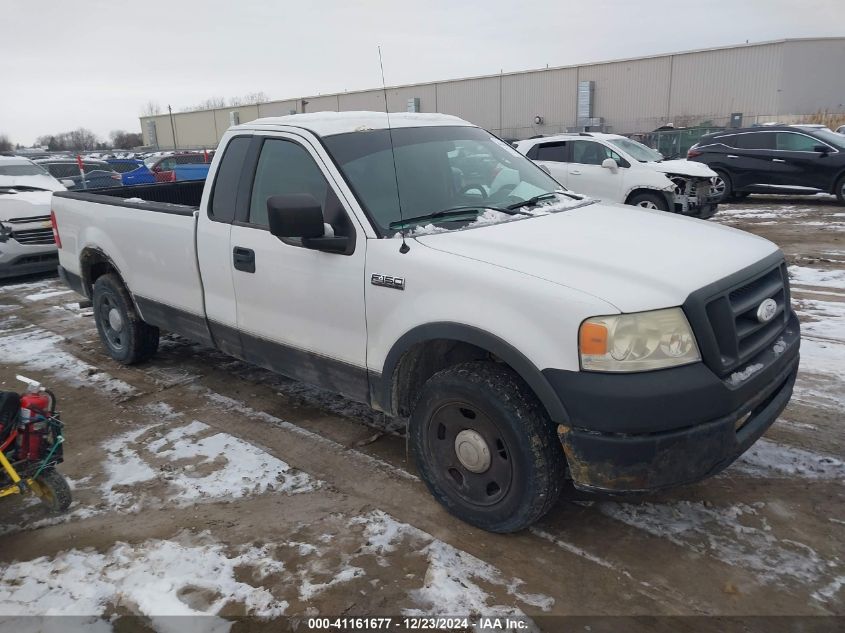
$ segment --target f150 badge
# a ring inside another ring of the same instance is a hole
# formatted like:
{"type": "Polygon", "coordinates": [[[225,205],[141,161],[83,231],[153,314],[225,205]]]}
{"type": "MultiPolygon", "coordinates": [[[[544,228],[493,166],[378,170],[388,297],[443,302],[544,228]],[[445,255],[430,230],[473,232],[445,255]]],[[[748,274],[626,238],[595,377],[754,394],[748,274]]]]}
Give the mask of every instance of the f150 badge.
{"type": "Polygon", "coordinates": [[[776,301],[770,298],[767,298],[759,305],[756,313],[757,319],[760,323],[767,323],[773,319],[777,311],[777,305],[776,301]]]}
{"type": "Polygon", "coordinates": [[[373,274],[371,278],[371,283],[377,286],[381,286],[398,290],[405,290],[405,279],[400,277],[396,277],[377,274],[373,274]]]}

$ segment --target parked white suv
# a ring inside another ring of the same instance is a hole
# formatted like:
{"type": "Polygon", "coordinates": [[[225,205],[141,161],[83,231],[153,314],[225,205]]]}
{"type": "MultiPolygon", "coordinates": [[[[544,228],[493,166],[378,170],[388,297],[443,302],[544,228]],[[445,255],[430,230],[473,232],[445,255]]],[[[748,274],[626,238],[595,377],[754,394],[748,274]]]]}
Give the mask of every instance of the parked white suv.
{"type": "Polygon", "coordinates": [[[553,177],[570,190],[608,202],[617,202],[652,209],[675,212],[704,219],[712,216],[717,211],[717,201],[711,193],[711,179],[717,175],[706,166],[685,160],[664,160],[662,154],[636,141],[619,135],[594,133],[571,133],[519,141],[516,145],[517,150],[548,170],[553,177]]]}
{"type": "Polygon", "coordinates": [[[37,164],[25,158],[0,156],[0,279],[38,272],[55,271],[58,264],[58,256],[51,224],[50,207],[52,192],[65,190],[64,186],[37,164]]]}

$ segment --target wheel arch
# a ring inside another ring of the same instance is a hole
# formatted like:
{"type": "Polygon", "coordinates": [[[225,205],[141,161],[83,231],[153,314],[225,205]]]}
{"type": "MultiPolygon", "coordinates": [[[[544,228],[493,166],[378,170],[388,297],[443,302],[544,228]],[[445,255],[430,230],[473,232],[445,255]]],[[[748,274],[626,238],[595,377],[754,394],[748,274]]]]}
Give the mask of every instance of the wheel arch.
{"type": "Polygon", "coordinates": [[[542,405],[551,420],[558,423],[566,422],[568,417],[562,402],[540,370],[521,352],[502,338],[473,326],[451,322],[439,322],[417,326],[398,339],[387,355],[380,375],[374,373],[370,375],[371,400],[374,407],[393,415],[408,415],[413,404],[414,395],[426,380],[439,371],[453,365],[470,360],[495,360],[508,366],[526,383],[542,405]]]}
{"type": "MultiPolygon", "coordinates": [[[[89,299],[93,299],[93,286],[97,279],[105,274],[114,273],[119,277],[122,283],[126,286],[125,280],[118,267],[110,257],[102,250],[96,247],[85,247],[80,255],[80,270],[83,290],[89,299]]],[[[134,298],[131,292],[128,293],[134,304],[134,298]]]]}

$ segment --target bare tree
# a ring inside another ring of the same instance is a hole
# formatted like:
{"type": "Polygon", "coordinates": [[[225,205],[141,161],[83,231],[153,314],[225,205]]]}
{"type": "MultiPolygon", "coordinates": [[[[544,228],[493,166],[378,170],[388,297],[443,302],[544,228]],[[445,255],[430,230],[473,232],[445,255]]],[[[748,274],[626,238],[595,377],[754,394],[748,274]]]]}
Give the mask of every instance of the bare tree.
{"type": "Polygon", "coordinates": [[[129,132],[122,130],[115,130],[110,133],[111,145],[113,148],[122,149],[130,149],[144,145],[141,133],[129,132]]]}
{"type": "Polygon", "coordinates": [[[73,131],[52,135],[47,135],[38,137],[36,144],[40,146],[46,146],[49,151],[80,151],[100,148],[103,145],[98,137],[91,131],[85,128],[79,128],[73,131]]]}
{"type": "Polygon", "coordinates": [[[210,110],[215,109],[222,108],[226,107],[227,103],[225,98],[221,97],[212,97],[203,101],[192,109],[199,110],[210,110]]]}
{"type": "Polygon", "coordinates": [[[4,134],[0,134],[0,152],[6,152],[13,151],[14,147],[8,136],[4,134]]]}
{"type": "Polygon", "coordinates": [[[143,106],[141,112],[141,116],[151,116],[158,115],[162,113],[162,109],[158,102],[150,100],[143,106]]]}
{"type": "Polygon", "coordinates": [[[266,93],[260,91],[258,92],[249,93],[243,97],[244,104],[255,104],[264,103],[270,100],[266,94],[266,93]]]}

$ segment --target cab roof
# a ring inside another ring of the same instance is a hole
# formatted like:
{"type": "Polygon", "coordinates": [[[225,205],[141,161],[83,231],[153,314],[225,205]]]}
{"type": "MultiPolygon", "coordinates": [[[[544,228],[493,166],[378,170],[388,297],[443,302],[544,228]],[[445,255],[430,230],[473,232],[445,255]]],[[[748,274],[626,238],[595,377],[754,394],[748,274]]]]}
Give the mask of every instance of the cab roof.
{"type": "MultiPolygon", "coordinates": [[[[361,111],[349,111],[347,112],[318,112],[257,119],[231,128],[233,130],[248,130],[280,126],[293,127],[305,129],[320,137],[353,132],[388,128],[388,116],[383,112],[361,111]]],[[[445,114],[396,112],[389,115],[390,127],[397,128],[435,126],[472,126],[472,124],[457,117],[445,114]]]]}

